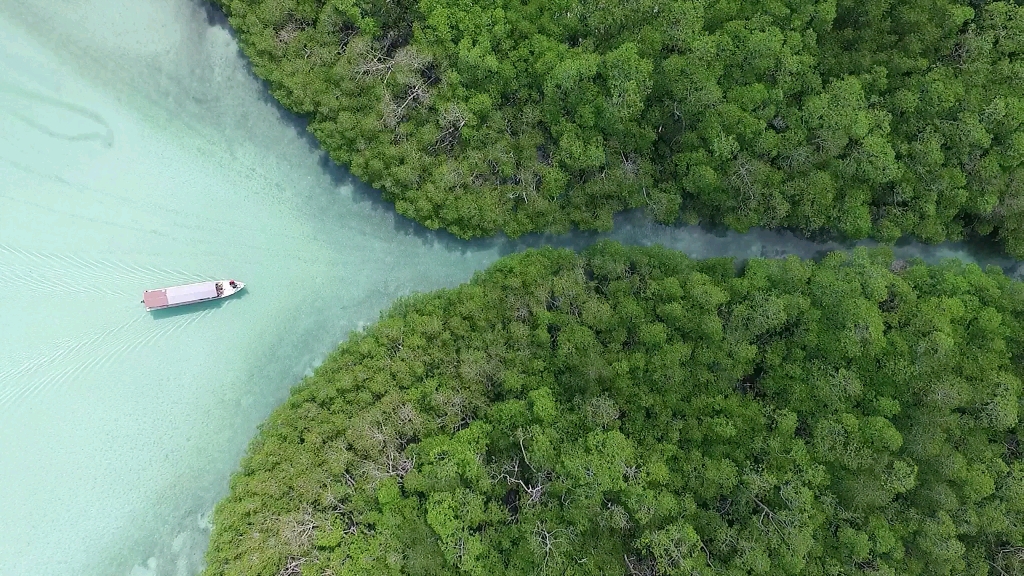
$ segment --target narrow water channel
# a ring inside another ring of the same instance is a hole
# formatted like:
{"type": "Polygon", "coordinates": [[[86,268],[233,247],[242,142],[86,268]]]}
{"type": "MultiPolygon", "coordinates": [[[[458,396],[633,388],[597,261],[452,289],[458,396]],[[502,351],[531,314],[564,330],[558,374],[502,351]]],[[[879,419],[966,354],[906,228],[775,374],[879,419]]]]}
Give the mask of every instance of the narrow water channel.
{"type": "MultiPolygon", "coordinates": [[[[201,567],[212,505],[227,492],[227,481],[262,419],[287,396],[288,389],[350,332],[375,319],[399,295],[460,284],[504,254],[544,243],[579,248],[602,236],[591,234],[466,242],[425,229],[399,216],[373,192],[327,162],[296,118],[278,108],[251,73],[223,20],[194,0],[0,1],[0,575],[195,574],[201,567]],[[247,293],[219,304],[163,313],[146,314],[138,300],[143,289],[213,277],[245,280],[247,293]]],[[[813,256],[842,246],[809,242],[787,232],[713,233],[698,228],[654,226],[637,213],[620,217],[612,237],[628,243],[660,243],[698,257],[813,256]]],[[[912,242],[897,249],[901,256],[952,257],[997,264],[1016,274],[1016,262],[961,245],[924,246],[912,242]]]]}

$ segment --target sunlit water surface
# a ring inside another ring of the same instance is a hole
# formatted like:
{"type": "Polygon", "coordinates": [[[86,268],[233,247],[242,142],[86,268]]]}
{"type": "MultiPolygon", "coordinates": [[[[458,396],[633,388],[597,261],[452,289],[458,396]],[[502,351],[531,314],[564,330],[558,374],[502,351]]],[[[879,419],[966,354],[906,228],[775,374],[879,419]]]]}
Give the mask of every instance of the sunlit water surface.
{"type": "MultiPolygon", "coordinates": [[[[276,106],[249,70],[222,18],[191,0],[81,0],[77,2],[1,0],[0,5],[0,575],[194,574],[201,569],[212,507],[226,492],[228,480],[259,424],[297,382],[351,331],[373,320],[399,295],[462,283],[505,253],[536,245],[585,246],[595,235],[464,242],[423,229],[396,215],[377,195],[325,161],[296,119],[276,106]],[[144,289],[210,278],[238,278],[250,286],[241,297],[166,313],[146,313],[139,301],[144,289]]],[[[661,243],[697,256],[813,256],[838,246],[815,244],[787,233],[713,234],[700,229],[654,226],[636,213],[620,218],[613,237],[631,243],[661,243]]],[[[913,244],[897,249],[904,256],[976,258],[959,246],[924,247],[913,244]]],[[[1016,264],[980,257],[1015,269],[1016,264]]]]}

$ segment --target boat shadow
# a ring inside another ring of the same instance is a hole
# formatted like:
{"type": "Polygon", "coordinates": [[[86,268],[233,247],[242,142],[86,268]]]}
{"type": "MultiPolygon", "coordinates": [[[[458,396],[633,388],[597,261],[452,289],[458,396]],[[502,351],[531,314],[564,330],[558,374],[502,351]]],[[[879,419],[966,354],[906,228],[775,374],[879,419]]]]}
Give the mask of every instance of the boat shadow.
{"type": "Polygon", "coordinates": [[[207,311],[211,311],[223,307],[230,301],[243,299],[247,297],[250,289],[246,286],[243,290],[229,297],[205,302],[150,311],[149,313],[154,320],[162,320],[185,315],[198,314],[207,311]]]}

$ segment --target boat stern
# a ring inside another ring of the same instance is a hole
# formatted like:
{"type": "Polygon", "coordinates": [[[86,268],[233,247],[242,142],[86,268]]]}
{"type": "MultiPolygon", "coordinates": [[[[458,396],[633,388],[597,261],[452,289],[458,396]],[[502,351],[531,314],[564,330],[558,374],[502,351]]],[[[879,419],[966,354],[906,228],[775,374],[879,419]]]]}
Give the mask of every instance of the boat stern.
{"type": "Polygon", "coordinates": [[[165,288],[164,289],[148,290],[144,292],[142,303],[143,303],[148,311],[168,307],[169,304],[165,288]]]}

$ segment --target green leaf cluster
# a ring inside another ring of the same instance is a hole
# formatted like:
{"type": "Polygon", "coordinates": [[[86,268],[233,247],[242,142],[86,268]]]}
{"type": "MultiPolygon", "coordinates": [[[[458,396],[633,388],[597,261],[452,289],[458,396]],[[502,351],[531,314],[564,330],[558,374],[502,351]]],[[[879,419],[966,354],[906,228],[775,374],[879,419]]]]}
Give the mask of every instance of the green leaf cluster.
{"type": "Polygon", "coordinates": [[[344,342],[263,426],[215,513],[207,575],[479,574],[870,575],[1024,574],[1024,465],[1020,418],[1024,285],[973,265],[894,261],[886,250],[830,254],[821,261],[751,260],[739,271],[731,259],[697,261],[663,248],[629,248],[605,241],[581,254],[549,248],[506,257],[462,287],[402,299],[373,326],[344,342]]]}

